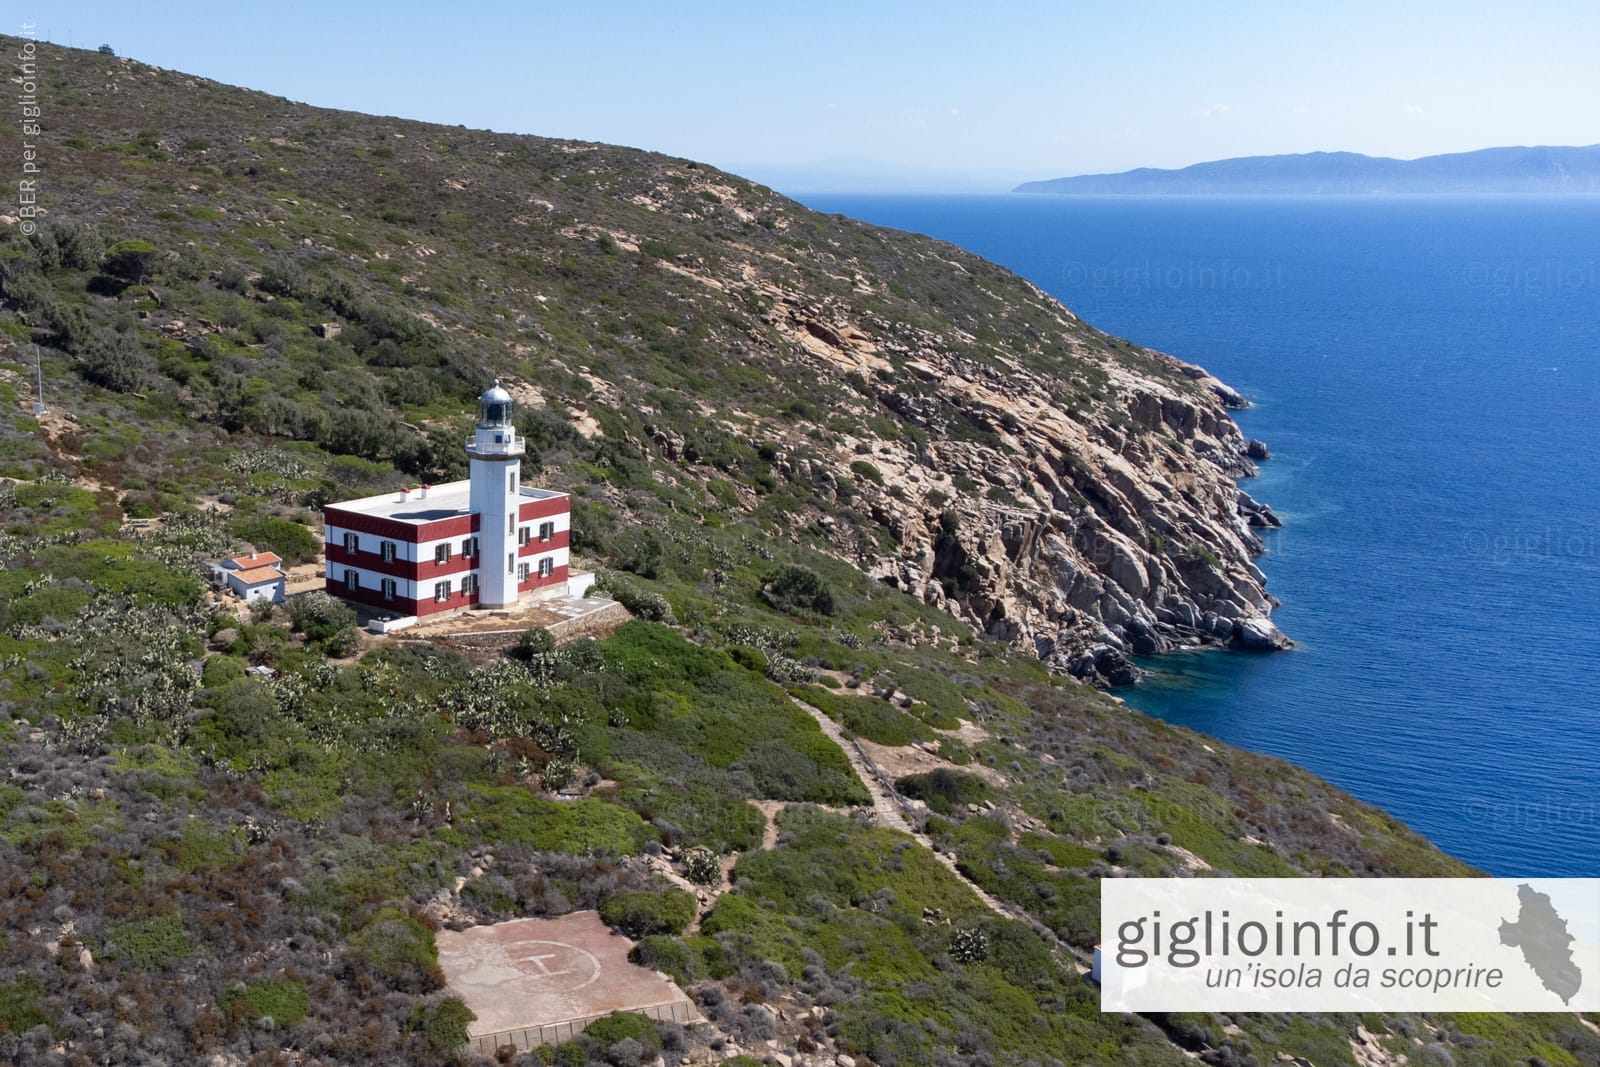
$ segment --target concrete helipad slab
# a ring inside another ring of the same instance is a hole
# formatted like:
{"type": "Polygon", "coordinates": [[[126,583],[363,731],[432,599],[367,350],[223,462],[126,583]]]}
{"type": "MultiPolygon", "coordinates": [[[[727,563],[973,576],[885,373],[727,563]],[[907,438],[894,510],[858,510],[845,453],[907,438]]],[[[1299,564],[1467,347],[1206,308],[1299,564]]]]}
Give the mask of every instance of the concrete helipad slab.
{"type": "Polygon", "coordinates": [[[468,1029],[475,1046],[487,1053],[504,1044],[521,1048],[570,1039],[593,1019],[617,1011],[636,1011],[658,1018],[690,1023],[698,1018],[690,1001],[672,981],[626,960],[632,941],[609,930],[594,911],[585,911],[553,919],[528,918],[458,931],[439,931],[437,938],[441,965],[449,986],[478,1016],[468,1029]]]}

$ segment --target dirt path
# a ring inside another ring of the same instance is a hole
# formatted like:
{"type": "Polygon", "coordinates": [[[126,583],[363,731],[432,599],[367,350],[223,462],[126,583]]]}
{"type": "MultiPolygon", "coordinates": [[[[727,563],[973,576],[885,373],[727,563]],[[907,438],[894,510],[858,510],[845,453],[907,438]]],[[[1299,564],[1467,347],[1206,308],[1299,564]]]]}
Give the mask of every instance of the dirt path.
{"type": "Polygon", "coordinates": [[[897,796],[883,773],[857,743],[844,737],[841,727],[823,713],[800,699],[791,696],[791,700],[814,719],[825,735],[841,748],[870,794],[875,821],[878,825],[916,836],[897,796]]]}
{"type": "Polygon", "coordinates": [[[770,851],[776,846],[779,830],[777,823],[778,816],[787,805],[787,801],[775,800],[761,800],[752,802],[762,813],[765,819],[765,826],[762,843],[760,847],[762,851],[770,851]]]}
{"type": "MultiPolygon", "coordinates": [[[[845,739],[839,725],[823,713],[798,698],[791,697],[796,706],[807,712],[829,738],[839,745],[871,796],[874,820],[877,825],[905,833],[931,852],[939,862],[964,882],[985,906],[1001,917],[1018,921],[1030,926],[1056,948],[1064,962],[1069,962],[1080,973],[1087,973],[1092,963],[1089,955],[1061,941],[1048,927],[1023,911],[997,899],[975,883],[959,870],[955,857],[939,850],[925,835],[916,831],[905,812],[903,799],[893,790],[891,779],[854,739],[845,739]]],[[[769,817],[769,829],[775,842],[775,810],[769,817]]]]}

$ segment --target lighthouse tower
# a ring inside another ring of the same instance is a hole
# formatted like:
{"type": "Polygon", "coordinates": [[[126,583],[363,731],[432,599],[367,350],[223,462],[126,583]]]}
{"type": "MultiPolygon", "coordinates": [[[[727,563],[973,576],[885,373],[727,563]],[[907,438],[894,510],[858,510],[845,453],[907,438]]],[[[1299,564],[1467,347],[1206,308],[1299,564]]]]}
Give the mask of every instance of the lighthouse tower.
{"type": "Polygon", "coordinates": [[[514,604],[518,598],[517,558],[518,546],[517,530],[520,481],[520,458],[526,450],[512,423],[513,400],[497,379],[492,387],[479,397],[479,418],[473,439],[466,444],[470,463],[470,510],[478,519],[478,606],[488,608],[501,608],[514,604]]]}

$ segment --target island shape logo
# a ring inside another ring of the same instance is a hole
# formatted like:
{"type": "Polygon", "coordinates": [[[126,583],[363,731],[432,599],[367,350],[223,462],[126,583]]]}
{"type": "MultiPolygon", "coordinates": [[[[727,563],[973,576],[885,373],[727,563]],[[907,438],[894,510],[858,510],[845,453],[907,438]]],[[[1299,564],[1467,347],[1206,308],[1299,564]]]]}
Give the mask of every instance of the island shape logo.
{"type": "Polygon", "coordinates": [[[1570,948],[1574,938],[1568,931],[1567,922],[1554,907],[1549,896],[1525,883],[1517,888],[1520,907],[1516,921],[1505,920],[1499,925],[1500,944],[1519,948],[1525,961],[1546,989],[1568,1004],[1582,987],[1583,977],[1570,948]]]}

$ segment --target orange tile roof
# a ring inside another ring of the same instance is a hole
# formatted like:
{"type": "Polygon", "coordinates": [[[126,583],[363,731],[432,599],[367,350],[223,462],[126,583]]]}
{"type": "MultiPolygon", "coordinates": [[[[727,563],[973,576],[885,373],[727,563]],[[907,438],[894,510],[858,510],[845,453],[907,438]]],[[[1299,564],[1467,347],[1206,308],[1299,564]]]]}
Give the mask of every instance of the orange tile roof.
{"type": "Polygon", "coordinates": [[[232,558],[228,562],[232,563],[237,569],[248,569],[280,564],[282,562],[281,557],[271,552],[258,552],[254,556],[246,555],[232,558]]]}
{"type": "Polygon", "coordinates": [[[281,570],[272,566],[263,566],[232,572],[240,581],[247,585],[253,585],[275,580],[281,580],[286,577],[281,570]]]}

